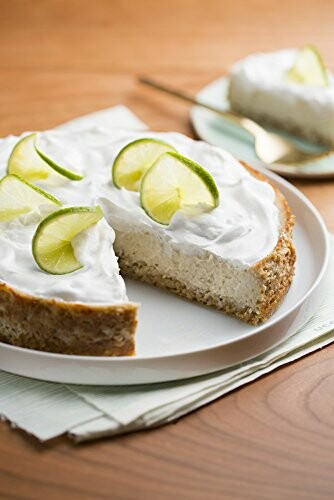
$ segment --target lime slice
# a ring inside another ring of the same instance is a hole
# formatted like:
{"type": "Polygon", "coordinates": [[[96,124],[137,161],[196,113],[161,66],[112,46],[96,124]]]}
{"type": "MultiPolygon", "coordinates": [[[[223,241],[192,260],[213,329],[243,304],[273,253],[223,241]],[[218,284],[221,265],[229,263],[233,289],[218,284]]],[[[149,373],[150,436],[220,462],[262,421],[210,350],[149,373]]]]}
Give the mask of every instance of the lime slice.
{"type": "Polygon", "coordinates": [[[19,216],[20,214],[27,213],[37,208],[42,205],[46,205],[61,206],[61,202],[48,193],[37,187],[29,183],[15,174],[4,176],[0,181],[0,221],[4,221],[11,220],[19,216]]]}
{"type": "Polygon", "coordinates": [[[328,78],[326,68],[320,54],[316,48],[312,46],[306,46],[299,51],[297,58],[292,68],[287,72],[286,77],[287,80],[295,83],[318,86],[328,86],[328,78]]]}
{"type": "Polygon", "coordinates": [[[37,134],[33,133],[22,138],[15,146],[9,158],[7,166],[7,174],[16,174],[25,179],[32,182],[38,180],[47,178],[50,173],[50,168],[41,158],[37,153],[35,149],[35,143],[37,134]]]}
{"type": "Polygon", "coordinates": [[[35,261],[41,269],[51,274],[66,274],[77,270],[82,267],[81,263],[76,259],[71,242],[75,236],[97,222],[103,217],[103,213],[99,206],[94,207],[71,207],[62,209],[54,212],[41,221],[34,235],[32,243],[32,250],[35,261]]]}
{"type": "Polygon", "coordinates": [[[39,180],[47,179],[55,172],[72,180],[82,180],[82,176],[60,166],[51,159],[36,146],[37,135],[36,133],[32,133],[21,139],[15,146],[9,158],[7,166],[7,174],[16,174],[28,181],[32,182],[39,180]]]}
{"type": "Polygon", "coordinates": [[[126,145],[119,153],[115,159],[112,168],[112,176],[114,185],[118,188],[123,187],[131,191],[139,191],[142,178],[145,173],[151,166],[163,153],[170,152],[176,152],[175,148],[168,144],[159,140],[148,138],[141,138],[143,139],[136,140],[126,145]]]}
{"type": "Polygon", "coordinates": [[[48,166],[59,174],[71,180],[76,181],[82,180],[83,176],[66,167],[61,166],[59,162],[49,156],[44,150],[39,143],[38,138],[35,141],[35,149],[37,153],[41,160],[45,162],[48,166]]]}
{"type": "Polygon", "coordinates": [[[146,213],[154,220],[162,224],[168,224],[177,210],[182,210],[190,215],[194,215],[208,211],[218,206],[219,200],[219,193],[214,180],[210,174],[203,168],[191,160],[182,156],[175,152],[162,154],[146,173],[142,181],[140,194],[141,204],[146,213]]]}

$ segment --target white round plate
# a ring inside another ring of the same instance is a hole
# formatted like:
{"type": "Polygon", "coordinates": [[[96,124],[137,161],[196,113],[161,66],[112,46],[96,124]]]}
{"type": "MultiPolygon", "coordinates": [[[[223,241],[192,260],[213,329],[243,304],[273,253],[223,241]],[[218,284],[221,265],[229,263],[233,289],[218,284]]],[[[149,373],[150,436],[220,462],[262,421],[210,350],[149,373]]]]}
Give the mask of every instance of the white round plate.
{"type": "MultiPolygon", "coordinates": [[[[253,139],[250,134],[235,125],[231,124],[216,114],[203,108],[194,106],[191,111],[190,115],[192,124],[197,135],[202,139],[209,143],[223,148],[229,151],[238,158],[246,161],[258,166],[266,167],[285,177],[298,178],[334,178],[334,154],[317,161],[301,166],[295,167],[281,164],[265,165],[259,160],[255,153],[253,143],[253,139]]],[[[202,89],[196,96],[199,101],[213,105],[225,111],[229,111],[230,107],[227,96],[228,78],[220,78],[202,89]]],[[[314,152],[323,150],[323,149],[295,136],[275,130],[275,131],[288,138],[294,143],[303,149],[314,152]]]]}
{"type": "Polygon", "coordinates": [[[294,237],[297,254],[296,274],[289,292],[276,313],[263,325],[257,327],[245,324],[218,311],[182,299],[157,288],[136,282],[127,281],[128,294],[131,300],[141,303],[137,336],[137,355],[133,357],[90,357],[53,354],[20,348],[0,343],[0,369],[23,376],[64,383],[102,385],[125,385],[161,382],[182,379],[210,373],[253,357],[267,350],[293,333],[311,317],[318,307],[321,299],[321,284],[328,261],[329,247],[327,232],[323,222],[315,208],[297,189],[273,173],[268,174],[285,195],[296,218],[294,237]]]}

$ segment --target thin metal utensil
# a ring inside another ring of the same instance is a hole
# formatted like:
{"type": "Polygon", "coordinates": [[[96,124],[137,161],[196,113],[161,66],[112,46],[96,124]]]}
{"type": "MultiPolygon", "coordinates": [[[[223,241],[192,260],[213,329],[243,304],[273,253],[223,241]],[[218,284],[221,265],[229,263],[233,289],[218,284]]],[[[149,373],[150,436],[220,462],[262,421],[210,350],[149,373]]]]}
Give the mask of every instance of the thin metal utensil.
{"type": "Polygon", "coordinates": [[[333,150],[326,150],[322,152],[313,153],[301,150],[294,145],[288,140],[276,133],[268,132],[256,122],[250,119],[232,112],[227,112],[209,104],[199,101],[194,97],[184,92],[161,84],[147,77],[139,77],[139,82],[195,105],[209,110],[217,114],[226,120],[239,126],[250,133],[254,138],[254,142],[255,151],[260,160],[268,164],[277,163],[289,165],[303,165],[323,158],[334,152],[333,150]]]}

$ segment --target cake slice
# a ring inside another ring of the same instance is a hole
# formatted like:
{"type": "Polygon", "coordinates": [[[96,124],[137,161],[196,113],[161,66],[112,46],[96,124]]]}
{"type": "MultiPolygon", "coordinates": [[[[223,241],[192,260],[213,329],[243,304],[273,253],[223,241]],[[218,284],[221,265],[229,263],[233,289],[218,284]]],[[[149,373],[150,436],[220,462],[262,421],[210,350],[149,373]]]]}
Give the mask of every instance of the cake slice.
{"type": "Polygon", "coordinates": [[[257,121],[262,124],[276,127],[298,135],[312,142],[334,147],[334,75],[323,67],[320,55],[312,48],[306,48],[304,56],[300,56],[300,51],[296,49],[289,49],[268,53],[259,53],[251,55],[233,65],[229,74],[229,83],[228,96],[232,110],[257,121]],[[312,67],[309,68],[309,75],[299,79],[294,68],[298,67],[298,58],[314,55],[312,64],[316,65],[318,59],[318,79],[312,78],[312,67]]]}

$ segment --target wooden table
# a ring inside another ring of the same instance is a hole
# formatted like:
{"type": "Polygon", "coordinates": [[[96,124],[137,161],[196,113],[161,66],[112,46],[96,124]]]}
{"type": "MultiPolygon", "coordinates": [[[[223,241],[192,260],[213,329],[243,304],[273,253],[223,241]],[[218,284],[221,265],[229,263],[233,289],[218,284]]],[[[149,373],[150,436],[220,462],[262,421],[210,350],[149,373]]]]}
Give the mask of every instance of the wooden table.
{"type": "MultiPolygon", "coordinates": [[[[319,47],[329,65],[334,66],[333,37],[334,2],[330,0],[281,1],[277,0],[140,0],[83,0],[0,0],[0,136],[23,131],[50,128],[70,118],[121,102],[129,106],[153,129],[175,130],[192,135],[187,106],[140,86],[136,80],[138,74],[144,73],[193,92],[225,72],[233,61],[251,52],[314,43],[319,47]]],[[[333,463],[334,459],[334,347],[329,347],[277,371],[164,428],[99,442],[76,446],[63,438],[44,446],[4,423],[0,425],[0,498],[59,499],[93,499],[104,498],[127,499],[222,499],[334,499],[333,463]]],[[[320,210],[330,230],[334,231],[334,182],[300,182],[295,183],[320,210]]]]}

